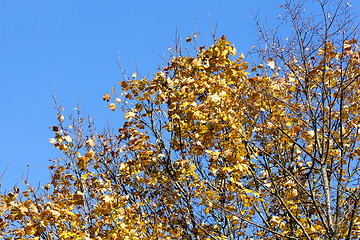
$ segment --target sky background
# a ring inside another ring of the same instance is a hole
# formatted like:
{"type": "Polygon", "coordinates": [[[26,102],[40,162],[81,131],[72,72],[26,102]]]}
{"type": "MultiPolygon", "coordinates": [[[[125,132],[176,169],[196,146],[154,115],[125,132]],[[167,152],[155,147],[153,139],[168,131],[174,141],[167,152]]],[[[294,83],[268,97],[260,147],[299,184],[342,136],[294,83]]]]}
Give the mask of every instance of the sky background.
{"type": "MultiPolygon", "coordinates": [[[[227,35],[229,40],[234,43],[238,51],[246,53],[256,42],[257,37],[255,23],[252,13],[256,14],[263,19],[267,17],[269,21],[275,20],[281,12],[279,8],[281,1],[257,0],[248,1],[232,0],[214,1],[210,0],[154,1],[116,1],[112,0],[98,1],[86,0],[40,1],[36,0],[26,1],[0,0],[0,164],[0,176],[7,169],[1,180],[2,189],[8,189],[18,183],[22,182],[21,178],[28,174],[32,184],[45,183],[50,179],[47,167],[50,159],[61,157],[60,152],[49,143],[49,139],[53,137],[53,132],[48,128],[57,123],[52,95],[54,87],[57,100],[65,109],[64,113],[69,114],[77,105],[79,99],[81,110],[94,118],[98,129],[102,129],[109,120],[114,128],[120,127],[123,121],[119,114],[108,109],[106,103],[102,101],[103,94],[108,92],[122,80],[121,72],[117,65],[118,58],[129,76],[138,68],[139,72],[144,75],[156,72],[158,64],[162,62],[161,57],[174,42],[176,29],[183,40],[195,31],[195,17],[200,41],[205,43],[206,39],[211,43],[209,15],[213,26],[217,25],[217,36],[227,35]]],[[[359,0],[352,3],[354,9],[360,8],[359,0]]]]}

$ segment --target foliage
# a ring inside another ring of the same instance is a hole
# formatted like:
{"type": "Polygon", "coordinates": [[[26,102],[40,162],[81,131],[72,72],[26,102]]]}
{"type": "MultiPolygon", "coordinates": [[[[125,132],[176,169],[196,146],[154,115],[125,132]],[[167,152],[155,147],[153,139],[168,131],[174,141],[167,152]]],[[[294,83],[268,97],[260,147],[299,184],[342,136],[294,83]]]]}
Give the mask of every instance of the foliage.
{"type": "Polygon", "coordinates": [[[259,50],[258,63],[251,67],[224,36],[214,42],[213,46],[197,48],[196,57],[178,55],[152,78],[138,78],[136,74],[121,82],[121,93],[104,94],[103,101],[111,101],[109,108],[114,111],[122,111],[126,120],[116,133],[110,129],[98,134],[92,123],[78,116],[69,128],[64,126],[64,118],[58,106],[59,125],[51,127],[56,136],[49,141],[64,154],[64,159],[55,159],[50,167],[52,181],[37,191],[29,185],[27,191],[22,192],[17,188],[1,196],[0,225],[3,237],[9,239],[255,239],[348,239],[360,237],[359,188],[360,125],[359,50],[353,29],[349,26],[348,3],[339,1],[334,6],[327,2],[319,2],[322,20],[302,19],[302,2],[288,1],[283,7],[287,13],[285,20],[292,25],[292,33],[285,42],[260,27],[259,32],[265,47],[259,50]]]}

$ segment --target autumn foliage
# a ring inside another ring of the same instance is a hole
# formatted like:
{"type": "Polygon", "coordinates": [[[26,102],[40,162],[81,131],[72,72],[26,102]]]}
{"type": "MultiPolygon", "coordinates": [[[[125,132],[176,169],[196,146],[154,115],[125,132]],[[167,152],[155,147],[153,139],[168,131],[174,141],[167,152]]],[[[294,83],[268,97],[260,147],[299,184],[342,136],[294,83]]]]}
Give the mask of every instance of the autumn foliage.
{"type": "MultiPolygon", "coordinates": [[[[260,27],[259,31],[264,47],[259,49],[256,59],[249,64],[224,35],[208,47],[198,47],[194,56],[183,56],[177,52],[168,64],[151,78],[132,76],[121,82],[121,90],[102,96],[111,110],[123,112],[125,121],[119,129],[96,132],[94,126],[80,115],[67,127],[59,107],[59,125],[52,127],[55,136],[50,142],[63,153],[63,159],[55,159],[50,167],[51,181],[41,189],[30,187],[25,192],[16,188],[1,196],[0,223],[3,239],[18,239],[354,239],[360,237],[359,187],[360,125],[360,67],[360,54],[354,30],[347,19],[348,3],[339,1],[334,6],[320,1],[320,12],[329,13],[315,22],[301,18],[300,11],[302,2],[287,1],[283,6],[293,30],[292,39],[283,42],[260,27]]],[[[188,38],[189,44],[197,38],[188,38]]]]}

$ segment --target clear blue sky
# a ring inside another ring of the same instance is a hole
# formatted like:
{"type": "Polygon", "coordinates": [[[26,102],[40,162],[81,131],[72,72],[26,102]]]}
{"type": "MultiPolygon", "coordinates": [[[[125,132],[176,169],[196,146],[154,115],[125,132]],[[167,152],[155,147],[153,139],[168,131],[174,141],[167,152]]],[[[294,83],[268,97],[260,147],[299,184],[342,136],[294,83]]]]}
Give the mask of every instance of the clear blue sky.
{"type": "MultiPolygon", "coordinates": [[[[256,43],[256,29],[251,13],[258,13],[262,17],[266,16],[270,19],[276,19],[281,1],[257,0],[248,1],[242,0],[234,0],[214,1],[210,0],[154,1],[117,1],[113,0],[99,1],[86,0],[40,1],[36,0],[26,1],[10,1],[2,0],[0,4],[0,102],[1,109],[0,126],[0,174],[10,165],[1,181],[3,188],[8,188],[17,183],[29,168],[29,177],[32,183],[45,182],[49,179],[48,168],[48,159],[61,156],[48,141],[53,135],[49,127],[57,123],[52,98],[53,84],[58,101],[65,107],[65,113],[70,113],[77,103],[79,96],[81,109],[94,117],[99,129],[103,128],[108,118],[114,127],[120,126],[122,119],[117,115],[109,110],[102,100],[102,95],[107,92],[123,78],[115,60],[120,56],[122,65],[130,75],[137,66],[141,74],[154,73],[161,56],[173,42],[176,28],[184,40],[195,31],[195,16],[203,43],[206,35],[210,40],[209,14],[213,25],[218,24],[218,36],[226,34],[240,52],[245,52],[256,43]]],[[[354,7],[360,6],[355,0],[354,7]]]]}

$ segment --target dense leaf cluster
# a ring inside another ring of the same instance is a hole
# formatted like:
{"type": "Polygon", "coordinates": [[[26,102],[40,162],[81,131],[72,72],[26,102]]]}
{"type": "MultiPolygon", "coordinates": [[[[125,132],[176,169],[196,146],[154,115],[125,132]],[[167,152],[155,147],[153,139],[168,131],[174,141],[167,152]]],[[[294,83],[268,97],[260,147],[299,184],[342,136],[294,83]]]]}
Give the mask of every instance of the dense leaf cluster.
{"type": "MultiPolygon", "coordinates": [[[[306,28],[308,22],[297,23],[299,5],[290,6],[291,0],[284,7],[293,20],[295,36],[290,45],[280,45],[263,34],[263,39],[270,47],[263,51],[261,62],[251,67],[224,36],[216,40],[212,46],[197,49],[195,56],[176,56],[152,78],[140,78],[135,74],[121,83],[121,93],[104,94],[103,100],[109,102],[110,110],[124,112],[125,122],[116,132],[109,130],[99,133],[80,116],[67,128],[62,113],[58,113],[59,125],[51,128],[56,136],[49,141],[63,153],[64,159],[55,159],[50,167],[51,181],[41,189],[35,190],[30,186],[23,193],[17,188],[1,196],[0,215],[1,237],[8,239],[242,239],[348,239],[360,237],[359,187],[360,95],[360,52],[353,34],[344,34],[346,24],[332,33],[333,23],[338,15],[325,16],[323,30],[306,28]],[[313,37],[308,44],[308,33],[313,37]]],[[[339,2],[335,11],[344,11],[346,3],[339,2]]],[[[323,12],[326,4],[321,2],[323,12]]]]}

